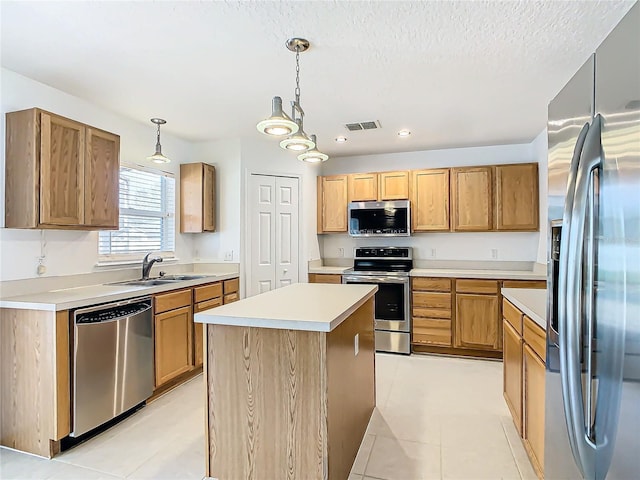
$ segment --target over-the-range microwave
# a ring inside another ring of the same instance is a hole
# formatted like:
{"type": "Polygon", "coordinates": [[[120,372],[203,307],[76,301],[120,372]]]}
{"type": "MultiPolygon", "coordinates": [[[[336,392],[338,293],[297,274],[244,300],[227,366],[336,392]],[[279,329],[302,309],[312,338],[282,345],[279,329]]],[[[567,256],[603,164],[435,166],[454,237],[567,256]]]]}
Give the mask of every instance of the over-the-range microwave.
{"type": "Polygon", "coordinates": [[[368,202],[350,202],[348,206],[349,226],[349,235],[355,237],[372,237],[379,236],[383,237],[398,236],[409,236],[411,223],[410,218],[410,203],[407,199],[398,201],[368,202]]]}

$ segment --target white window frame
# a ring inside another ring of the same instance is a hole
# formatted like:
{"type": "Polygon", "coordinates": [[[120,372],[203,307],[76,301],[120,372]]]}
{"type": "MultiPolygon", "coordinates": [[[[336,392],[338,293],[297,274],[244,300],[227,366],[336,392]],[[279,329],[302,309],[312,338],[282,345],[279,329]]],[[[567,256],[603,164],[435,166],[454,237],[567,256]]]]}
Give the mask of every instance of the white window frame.
{"type": "MultiPolygon", "coordinates": [[[[147,217],[153,217],[167,219],[173,219],[173,232],[169,231],[165,232],[165,238],[162,239],[162,244],[173,243],[173,250],[168,250],[154,251],[155,254],[159,254],[166,260],[171,260],[176,259],[175,254],[176,235],[177,231],[175,210],[177,202],[175,196],[173,203],[173,213],[167,210],[168,203],[165,197],[167,194],[167,189],[162,189],[161,195],[164,197],[161,199],[162,209],[160,212],[140,209],[120,208],[119,215],[132,215],[141,214],[147,217]],[[167,236],[172,235],[172,242],[169,242],[167,236]]],[[[111,265],[116,264],[139,263],[147,252],[112,253],[104,254],[100,254],[100,236],[110,234],[119,230],[105,230],[99,232],[98,247],[98,265],[111,265]]],[[[173,173],[147,167],[135,164],[121,164],[119,169],[127,169],[145,172],[173,179],[174,183],[174,195],[176,195],[176,179],[173,173]]]]}

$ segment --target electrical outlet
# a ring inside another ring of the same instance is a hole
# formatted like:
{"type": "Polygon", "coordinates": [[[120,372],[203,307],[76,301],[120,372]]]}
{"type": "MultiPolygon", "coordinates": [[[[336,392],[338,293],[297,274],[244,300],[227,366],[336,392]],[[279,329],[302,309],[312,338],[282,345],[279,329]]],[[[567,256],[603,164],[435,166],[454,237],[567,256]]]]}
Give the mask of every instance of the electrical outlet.
{"type": "Polygon", "coordinates": [[[497,259],[498,257],[498,249],[494,249],[496,248],[492,249],[491,250],[491,258],[493,259],[497,259]]]}
{"type": "Polygon", "coordinates": [[[431,248],[430,251],[430,256],[431,258],[435,258],[436,256],[436,250],[435,248],[431,248]]]}
{"type": "Polygon", "coordinates": [[[344,248],[338,248],[338,258],[343,258],[344,256],[344,248]]]}
{"type": "Polygon", "coordinates": [[[359,334],[356,334],[354,338],[354,356],[357,356],[359,352],[359,334]]]}
{"type": "Polygon", "coordinates": [[[231,251],[227,251],[224,256],[224,260],[227,261],[233,261],[233,250],[231,251]]]}

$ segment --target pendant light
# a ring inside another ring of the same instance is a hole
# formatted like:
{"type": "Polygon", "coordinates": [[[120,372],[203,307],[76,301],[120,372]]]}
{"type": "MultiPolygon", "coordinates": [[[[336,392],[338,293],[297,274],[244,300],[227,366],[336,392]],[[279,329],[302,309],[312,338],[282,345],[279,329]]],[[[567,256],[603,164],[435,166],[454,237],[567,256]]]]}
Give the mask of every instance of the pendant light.
{"type": "MultiPolygon", "coordinates": [[[[309,49],[311,43],[306,39],[294,37],[290,39],[286,42],[286,47],[296,54],[296,77],[295,100],[291,102],[292,109],[292,113],[291,117],[282,111],[282,99],[274,96],[272,104],[272,116],[262,121],[257,124],[257,129],[262,133],[274,136],[279,136],[288,135],[280,142],[280,146],[284,149],[299,152],[309,152],[314,151],[325,158],[314,156],[308,158],[321,158],[315,161],[325,161],[329,157],[317,151],[316,147],[315,136],[309,137],[304,131],[304,111],[300,103],[300,77],[299,54],[309,49]]],[[[297,157],[302,160],[301,156],[297,157]]]]}
{"type": "Polygon", "coordinates": [[[325,154],[317,150],[317,147],[316,135],[311,135],[311,139],[316,146],[309,150],[299,155],[298,158],[301,161],[309,163],[318,163],[326,161],[329,157],[325,154]]]}
{"type": "Polygon", "coordinates": [[[160,139],[160,125],[167,124],[166,120],[158,118],[153,118],[149,121],[157,125],[157,141],[155,149],[155,153],[151,156],[147,157],[147,159],[155,163],[168,163],[172,160],[162,154],[160,139]]]}

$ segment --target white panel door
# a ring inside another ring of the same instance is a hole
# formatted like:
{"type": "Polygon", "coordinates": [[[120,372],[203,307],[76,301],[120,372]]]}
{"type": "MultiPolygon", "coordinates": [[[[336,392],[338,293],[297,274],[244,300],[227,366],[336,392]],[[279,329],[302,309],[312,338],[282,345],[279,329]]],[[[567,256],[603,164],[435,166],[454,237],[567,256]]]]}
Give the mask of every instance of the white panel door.
{"type": "Polygon", "coordinates": [[[251,296],[294,283],[298,283],[299,241],[299,225],[298,178],[261,175],[251,175],[249,188],[250,230],[247,236],[250,246],[250,263],[247,296],[251,296]]]}
{"type": "Polygon", "coordinates": [[[276,260],[275,283],[279,287],[298,282],[298,253],[299,231],[298,218],[299,214],[298,195],[298,178],[276,177],[276,228],[276,260]]]}

